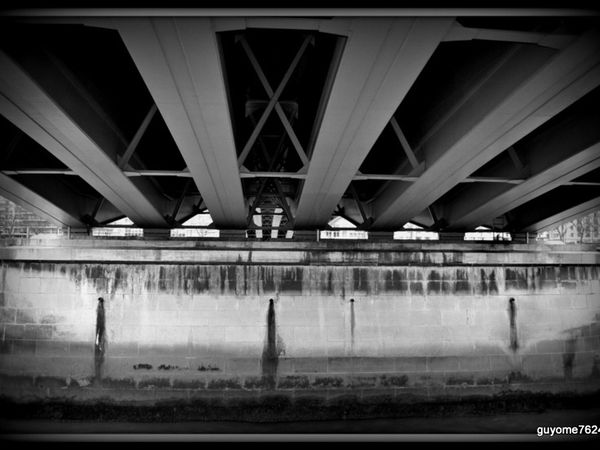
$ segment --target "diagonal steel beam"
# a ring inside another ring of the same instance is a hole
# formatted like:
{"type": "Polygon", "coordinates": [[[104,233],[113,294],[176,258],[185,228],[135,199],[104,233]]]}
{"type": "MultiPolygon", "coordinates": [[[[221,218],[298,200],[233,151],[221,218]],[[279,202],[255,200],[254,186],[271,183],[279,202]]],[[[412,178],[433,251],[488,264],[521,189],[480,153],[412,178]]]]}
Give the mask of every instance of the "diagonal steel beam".
{"type": "MultiPolygon", "coordinates": [[[[79,123],[69,114],[22,68],[3,52],[0,51],[0,112],[10,121],[74,171],[111,203],[137,224],[148,227],[163,226],[167,223],[159,210],[162,205],[157,193],[139,187],[122,173],[113,160],[118,150],[111,146],[112,138],[102,134],[103,127],[98,123],[91,123],[91,116],[87,116],[90,122],[79,123]]],[[[74,93],[69,100],[72,114],[74,110],[85,110],[89,107],[74,93]]]]}
{"type": "MultiPolygon", "coordinates": [[[[600,121],[600,112],[593,108],[600,97],[600,94],[591,94],[554,119],[552,127],[534,135],[521,143],[520,151],[530,167],[531,175],[521,183],[513,185],[505,184],[482,187],[478,186],[467,187],[443,205],[448,214],[446,218],[450,227],[458,229],[471,229],[479,225],[489,223],[494,219],[548,192],[600,167],[600,131],[597,125],[600,121]]],[[[496,164],[495,170],[511,170],[513,161],[506,157],[496,164]]]]}
{"type": "Polygon", "coordinates": [[[468,27],[464,27],[457,21],[444,39],[445,42],[456,41],[475,40],[473,39],[537,44],[538,45],[552,48],[561,49],[567,46],[572,40],[574,35],[566,33],[527,31],[520,31],[484,28],[468,27]]]}
{"type": "Polygon", "coordinates": [[[118,165],[120,169],[125,169],[129,161],[133,155],[136,150],[139,143],[145,133],[153,118],[157,111],[157,108],[155,104],[153,104],[143,120],[140,126],[131,141],[128,145],[126,150],[120,158],[119,157],[118,165]]]}
{"type": "Polygon", "coordinates": [[[596,211],[600,208],[600,197],[598,197],[570,208],[552,216],[540,220],[524,228],[523,231],[534,232],[542,232],[551,230],[566,222],[568,222],[584,216],[596,211]]]}
{"type": "Polygon", "coordinates": [[[349,186],[349,189],[352,196],[355,202],[363,220],[363,224],[366,224],[368,220],[368,217],[365,212],[362,203],[359,198],[358,193],[353,183],[351,182],[349,186]]]}
{"type": "Polygon", "coordinates": [[[223,71],[217,37],[211,19],[195,17],[162,18],[119,19],[112,20],[112,26],[118,30],[125,44],[177,145],[216,225],[223,228],[245,227],[246,207],[241,184],[223,71]]]}
{"type": "MultiPolygon", "coordinates": [[[[262,149],[263,155],[268,165],[267,172],[271,172],[274,168],[279,159],[280,155],[284,149],[285,135],[283,135],[279,142],[275,152],[272,157],[270,157],[267,150],[263,140],[260,138],[258,139],[262,149]]],[[[255,213],[254,212],[259,205],[262,194],[266,186],[268,179],[267,177],[263,177],[260,181],[258,190],[248,214],[247,223],[250,224],[255,213]]],[[[291,221],[291,215],[289,219],[291,221]]],[[[253,124],[256,126],[256,123],[253,124]]]]}
{"type": "Polygon", "coordinates": [[[413,169],[419,166],[419,162],[406,138],[397,121],[394,116],[390,119],[390,123],[397,137],[401,144],[401,147],[405,153],[413,169]]]}
{"type": "Polygon", "coordinates": [[[507,152],[514,166],[517,170],[518,174],[522,176],[525,172],[525,167],[521,160],[517,154],[513,146],[512,146],[507,149],[507,152]]]}
{"type": "Polygon", "coordinates": [[[315,39],[310,36],[306,36],[275,92],[272,89],[259,63],[244,37],[242,35],[239,40],[245,51],[259,79],[269,98],[269,102],[238,159],[240,167],[244,162],[246,157],[274,107],[293,145],[304,165],[308,165],[308,159],[286,115],[278,101],[279,97],[283,91],[307,47],[315,39]]]}
{"type": "MultiPolygon", "coordinates": [[[[125,166],[117,163],[123,158],[126,162],[133,157],[137,165],[144,169],[146,168],[144,163],[134,153],[138,141],[144,133],[147,126],[143,120],[141,128],[142,132],[137,132],[130,143],[114,120],[88,90],[72,71],[57,57],[45,48],[41,49],[48,66],[53,66],[59,71],[61,75],[69,83],[69,88],[74,90],[81,99],[83,103],[89,107],[96,117],[98,122],[103,124],[104,129],[102,133],[105,144],[101,146],[106,150],[108,146],[106,144],[106,136],[112,135],[112,139],[120,141],[121,145],[126,147],[125,153],[121,158],[117,152],[114,159],[122,170],[125,166]]],[[[161,186],[152,178],[143,182],[137,187],[144,191],[157,193],[162,191],[161,186]]],[[[151,113],[145,117],[154,116],[153,112],[154,106],[149,109],[151,113]]]]}
{"type": "Polygon", "coordinates": [[[10,177],[0,173],[0,195],[6,198],[46,220],[59,226],[85,227],[84,223],[78,219],[76,215],[69,211],[65,208],[51,202],[10,177]]]}
{"type": "MultiPolygon", "coordinates": [[[[157,110],[156,105],[152,105],[150,109],[125,151],[121,157],[117,156],[118,166],[121,170],[125,169],[134,153],[140,141],[147,129],[157,110]]],[[[91,215],[91,220],[94,221],[96,216],[104,204],[105,198],[103,197],[98,200],[91,215]]]]}
{"type": "Polygon", "coordinates": [[[453,22],[450,18],[417,19],[413,18],[354,18],[348,21],[348,34],[329,98],[324,99],[326,107],[315,143],[306,179],[303,185],[296,213],[296,226],[302,228],[318,227],[327,224],[333,212],[369,151],[389,121],[453,22]]]}
{"type": "Polygon", "coordinates": [[[292,212],[288,203],[280,181],[279,179],[274,179],[273,182],[274,182],[281,205],[287,217],[288,221],[288,226],[293,226],[294,218],[292,212]]]}
{"type": "Polygon", "coordinates": [[[374,227],[384,229],[396,227],[408,221],[426,208],[484,164],[525,136],[600,84],[600,33],[594,29],[577,38],[567,47],[549,59],[536,59],[535,49],[522,47],[480,88],[479,97],[485,99],[487,111],[474,107],[477,100],[465,103],[465,107],[457,110],[453,117],[432,136],[422,149],[428,162],[427,170],[414,183],[390,186],[372,203],[375,217],[374,227]]]}
{"type": "Polygon", "coordinates": [[[187,192],[189,188],[192,181],[192,179],[188,178],[185,183],[184,187],[180,196],[176,203],[176,204],[170,218],[171,222],[175,223],[176,221],[177,214],[179,213],[187,192]]]}

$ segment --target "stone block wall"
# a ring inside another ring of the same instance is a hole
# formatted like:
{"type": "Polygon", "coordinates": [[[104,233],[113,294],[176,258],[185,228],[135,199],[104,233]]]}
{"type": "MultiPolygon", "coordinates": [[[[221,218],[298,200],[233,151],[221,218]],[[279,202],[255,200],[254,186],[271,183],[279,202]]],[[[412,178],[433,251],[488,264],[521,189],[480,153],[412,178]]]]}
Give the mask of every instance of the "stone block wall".
{"type": "MultiPolygon", "coordinates": [[[[592,262],[551,263],[539,257],[540,264],[522,261],[516,252],[513,264],[500,252],[497,264],[460,263],[459,257],[440,264],[421,257],[418,263],[364,264],[364,259],[342,264],[267,263],[205,263],[138,260],[136,249],[128,249],[129,261],[36,260],[35,256],[3,258],[0,270],[0,394],[19,400],[44,397],[152,401],[230,395],[250,398],[275,392],[291,396],[315,395],[327,399],[350,392],[364,399],[478,395],[498,393],[504,389],[534,390],[594,390],[600,386],[600,266],[592,262]],[[103,301],[99,318],[99,296],[103,301]]],[[[218,262],[220,250],[203,250],[212,254],[218,262]]]]}

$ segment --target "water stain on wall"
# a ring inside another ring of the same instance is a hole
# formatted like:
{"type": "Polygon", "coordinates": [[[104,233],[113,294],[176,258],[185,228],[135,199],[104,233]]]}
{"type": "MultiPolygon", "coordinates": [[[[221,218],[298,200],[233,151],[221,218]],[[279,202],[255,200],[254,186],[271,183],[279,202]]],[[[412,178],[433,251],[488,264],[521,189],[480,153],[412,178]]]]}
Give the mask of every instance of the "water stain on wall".
{"type": "Polygon", "coordinates": [[[134,370],[150,370],[154,367],[152,365],[144,363],[140,363],[133,366],[134,370]]]}
{"type": "Polygon", "coordinates": [[[509,315],[510,337],[510,349],[514,352],[516,352],[519,346],[518,341],[516,319],[516,300],[513,298],[509,298],[509,315]]]}
{"type": "Polygon", "coordinates": [[[355,316],[354,303],[354,299],[350,299],[350,321],[351,343],[351,351],[353,355],[354,353],[355,330],[355,316]]]}
{"type": "Polygon", "coordinates": [[[487,274],[485,269],[481,267],[480,272],[480,280],[478,288],[478,294],[489,295],[498,294],[498,288],[496,280],[496,275],[494,270],[487,274]]]}
{"type": "Polygon", "coordinates": [[[277,337],[276,328],[276,317],[273,299],[269,299],[269,304],[267,316],[267,334],[261,362],[262,374],[263,380],[266,386],[270,389],[274,389],[276,383],[278,363],[277,337]]]}
{"type": "Polygon", "coordinates": [[[94,349],[95,383],[101,383],[102,375],[102,368],[103,366],[106,348],[106,338],[105,334],[106,328],[105,319],[104,300],[101,296],[98,300],[96,324],[95,342],[94,349]]]}
{"type": "Polygon", "coordinates": [[[577,340],[577,336],[573,335],[565,341],[565,351],[563,354],[563,366],[564,376],[566,380],[570,380],[572,378],[575,359],[575,353],[577,340]]]}

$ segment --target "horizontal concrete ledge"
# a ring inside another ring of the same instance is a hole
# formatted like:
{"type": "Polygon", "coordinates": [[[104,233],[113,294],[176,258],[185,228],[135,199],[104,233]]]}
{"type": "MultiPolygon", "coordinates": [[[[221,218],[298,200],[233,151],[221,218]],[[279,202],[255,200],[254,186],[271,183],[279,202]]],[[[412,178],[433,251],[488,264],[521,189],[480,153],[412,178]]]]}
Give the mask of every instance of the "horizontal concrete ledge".
{"type": "Polygon", "coordinates": [[[152,241],[55,239],[36,240],[12,239],[0,241],[0,260],[9,261],[129,263],[151,264],[168,263],[210,265],[228,264],[249,265],[343,265],[354,266],[441,265],[453,266],[458,265],[600,265],[600,252],[594,244],[552,246],[540,244],[424,243],[339,242],[241,241],[152,241]]]}

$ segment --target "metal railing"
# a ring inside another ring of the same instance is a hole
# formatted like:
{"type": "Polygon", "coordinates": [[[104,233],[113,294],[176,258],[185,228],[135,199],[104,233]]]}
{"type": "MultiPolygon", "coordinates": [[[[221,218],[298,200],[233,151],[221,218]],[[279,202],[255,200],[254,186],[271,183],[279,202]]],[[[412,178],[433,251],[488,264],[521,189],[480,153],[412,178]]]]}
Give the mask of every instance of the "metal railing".
{"type": "Polygon", "coordinates": [[[59,237],[68,236],[69,232],[69,227],[37,226],[14,226],[12,227],[0,228],[0,238],[24,238],[28,239],[36,236],[43,237],[59,237]]]}
{"type": "MultiPolygon", "coordinates": [[[[432,231],[409,229],[404,229],[393,231],[375,231],[340,228],[332,228],[312,230],[291,230],[283,228],[264,228],[256,227],[249,229],[229,230],[203,226],[193,226],[168,229],[144,229],[133,226],[122,226],[81,228],[42,226],[17,226],[9,228],[0,228],[0,238],[39,239],[61,238],[66,239],[128,239],[197,240],[263,240],[327,241],[331,240],[352,241],[426,242],[433,242],[516,244],[542,243],[548,241],[536,233],[527,232],[517,233],[510,233],[494,231],[456,232],[432,231]]],[[[581,243],[598,243],[598,240],[585,240],[581,243]]],[[[554,245],[561,242],[549,241],[554,245]]]]}

